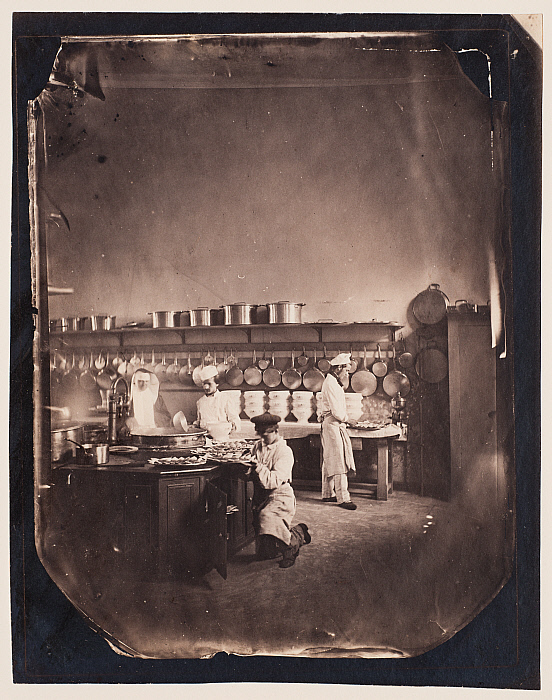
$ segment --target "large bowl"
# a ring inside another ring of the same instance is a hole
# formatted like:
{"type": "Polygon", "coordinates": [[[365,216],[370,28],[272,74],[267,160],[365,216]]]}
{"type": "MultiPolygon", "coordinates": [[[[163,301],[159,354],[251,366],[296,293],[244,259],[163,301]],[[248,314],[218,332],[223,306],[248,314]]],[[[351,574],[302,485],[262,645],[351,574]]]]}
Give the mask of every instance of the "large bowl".
{"type": "Polygon", "coordinates": [[[228,441],[230,432],[232,428],[232,424],[228,422],[214,422],[206,424],[207,431],[214,440],[218,442],[224,442],[228,441]]]}
{"type": "Polygon", "coordinates": [[[130,434],[129,438],[130,444],[144,448],[185,448],[201,446],[205,444],[205,437],[207,430],[190,426],[186,431],[174,428],[168,428],[138,429],[130,434]]]}

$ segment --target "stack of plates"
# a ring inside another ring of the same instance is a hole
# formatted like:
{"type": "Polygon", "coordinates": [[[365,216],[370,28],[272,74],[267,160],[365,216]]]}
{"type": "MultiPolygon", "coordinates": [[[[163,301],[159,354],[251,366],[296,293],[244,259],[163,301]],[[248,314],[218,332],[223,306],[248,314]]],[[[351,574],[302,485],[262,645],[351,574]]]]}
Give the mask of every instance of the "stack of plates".
{"type": "Polygon", "coordinates": [[[292,411],[299,423],[307,423],[313,412],[313,396],[312,392],[306,392],[300,391],[298,392],[294,392],[291,399],[292,411]]]}

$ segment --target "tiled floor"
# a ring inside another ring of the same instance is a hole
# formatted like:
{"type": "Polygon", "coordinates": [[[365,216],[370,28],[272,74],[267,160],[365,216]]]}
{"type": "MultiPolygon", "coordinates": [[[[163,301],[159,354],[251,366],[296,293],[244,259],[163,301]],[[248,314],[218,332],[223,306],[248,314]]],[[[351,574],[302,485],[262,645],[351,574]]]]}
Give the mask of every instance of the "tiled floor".
{"type": "Polygon", "coordinates": [[[313,542],[303,547],[294,567],[280,570],[277,561],[255,561],[253,544],[240,552],[230,561],[226,581],[214,571],[194,582],[143,582],[115,571],[102,571],[102,567],[87,566],[85,572],[64,561],[53,576],[69,598],[112,638],[115,644],[129,653],[148,657],[167,658],[207,656],[221,650],[243,654],[285,654],[319,656],[353,655],[357,656],[414,655],[440,644],[468,622],[496,594],[506,578],[510,561],[496,517],[482,524],[450,504],[397,491],[387,502],[374,500],[370,493],[352,494],[359,509],[351,512],[321,501],[318,491],[296,489],[297,507],[295,522],[307,522],[313,542]]]}

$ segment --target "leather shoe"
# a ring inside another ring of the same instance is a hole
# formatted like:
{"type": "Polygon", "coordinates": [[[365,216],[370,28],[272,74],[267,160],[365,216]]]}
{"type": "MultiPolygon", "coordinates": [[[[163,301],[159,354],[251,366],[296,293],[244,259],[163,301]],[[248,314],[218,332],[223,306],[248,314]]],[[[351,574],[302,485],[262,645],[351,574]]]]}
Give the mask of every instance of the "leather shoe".
{"type": "Polygon", "coordinates": [[[291,554],[291,548],[288,550],[284,550],[283,557],[279,564],[279,568],[288,568],[294,565],[296,560],[297,554],[291,554]]]}
{"type": "Polygon", "coordinates": [[[337,502],[337,497],[335,496],[331,496],[333,497],[322,498],[322,501],[325,502],[337,502]]]}
{"type": "Polygon", "coordinates": [[[357,508],[356,504],[352,503],[354,502],[349,501],[349,502],[340,503],[339,506],[345,509],[352,510],[356,510],[357,508]]]}
{"type": "Polygon", "coordinates": [[[304,543],[307,544],[311,543],[312,539],[311,535],[308,531],[308,527],[305,523],[300,523],[296,526],[302,529],[304,534],[304,543]]]}

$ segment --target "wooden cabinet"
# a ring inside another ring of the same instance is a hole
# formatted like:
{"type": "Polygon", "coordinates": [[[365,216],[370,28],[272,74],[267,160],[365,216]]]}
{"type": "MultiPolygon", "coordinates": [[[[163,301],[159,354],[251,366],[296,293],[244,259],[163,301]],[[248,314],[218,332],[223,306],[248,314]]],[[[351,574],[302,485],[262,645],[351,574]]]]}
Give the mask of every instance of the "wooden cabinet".
{"type": "Polygon", "coordinates": [[[238,510],[232,510],[227,517],[227,537],[228,557],[233,555],[248,544],[254,540],[252,504],[253,494],[253,482],[247,481],[235,474],[230,473],[211,482],[226,495],[228,507],[233,506],[238,510]]]}
{"type": "MultiPolygon", "coordinates": [[[[56,477],[54,485],[59,523],[64,522],[65,544],[77,551],[95,552],[109,566],[116,561],[137,576],[149,578],[167,578],[204,574],[214,568],[226,579],[227,553],[227,512],[228,494],[211,481],[221,475],[221,467],[215,466],[179,473],[156,472],[139,466],[93,468],[67,465],[55,470],[56,477]]],[[[237,481],[230,491],[233,498],[246,504],[246,499],[237,481]]],[[[231,542],[230,551],[236,551],[240,544],[231,542]]]]}
{"type": "Polygon", "coordinates": [[[448,338],[450,413],[451,497],[458,501],[478,501],[484,509],[496,505],[501,479],[497,438],[496,371],[495,351],[491,346],[490,316],[486,313],[448,313],[448,338]]]}

